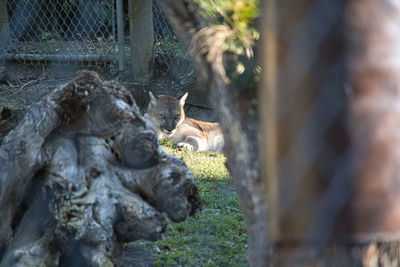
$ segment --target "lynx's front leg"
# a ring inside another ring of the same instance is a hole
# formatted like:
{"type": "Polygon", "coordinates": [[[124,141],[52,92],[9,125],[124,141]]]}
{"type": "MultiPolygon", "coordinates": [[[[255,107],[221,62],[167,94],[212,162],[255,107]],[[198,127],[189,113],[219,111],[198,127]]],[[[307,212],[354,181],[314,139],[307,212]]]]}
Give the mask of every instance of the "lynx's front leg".
{"type": "Polygon", "coordinates": [[[202,151],[207,150],[207,142],[201,138],[192,136],[189,136],[185,138],[184,141],[178,143],[176,147],[181,148],[192,151],[202,151]]]}
{"type": "Polygon", "coordinates": [[[181,142],[177,144],[177,148],[179,149],[183,149],[193,151],[197,151],[194,148],[194,146],[188,143],[182,142],[181,142]]]}

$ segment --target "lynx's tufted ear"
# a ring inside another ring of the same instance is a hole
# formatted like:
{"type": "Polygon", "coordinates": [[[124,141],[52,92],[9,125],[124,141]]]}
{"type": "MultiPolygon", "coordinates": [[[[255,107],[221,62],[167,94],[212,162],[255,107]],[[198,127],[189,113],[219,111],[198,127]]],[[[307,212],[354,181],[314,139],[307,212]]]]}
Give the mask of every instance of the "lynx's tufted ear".
{"type": "Polygon", "coordinates": [[[150,99],[150,103],[154,106],[157,105],[157,99],[150,90],[149,92],[150,99]]]}
{"type": "Polygon", "coordinates": [[[188,92],[186,92],[179,100],[181,106],[184,106],[186,100],[188,95],[188,92]]]}

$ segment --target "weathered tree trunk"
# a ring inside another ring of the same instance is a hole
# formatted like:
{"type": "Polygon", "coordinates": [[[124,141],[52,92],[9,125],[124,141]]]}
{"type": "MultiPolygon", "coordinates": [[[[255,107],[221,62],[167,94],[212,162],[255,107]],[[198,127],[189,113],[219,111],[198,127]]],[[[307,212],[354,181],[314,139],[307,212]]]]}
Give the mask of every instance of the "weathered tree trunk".
{"type": "Polygon", "coordinates": [[[154,61],[154,39],[153,32],[152,1],[150,0],[129,0],[129,18],[130,34],[131,54],[133,77],[134,80],[141,82],[146,82],[152,76],[154,61]]]}
{"type": "Polygon", "coordinates": [[[243,88],[239,85],[228,81],[221,60],[228,60],[222,53],[223,40],[227,32],[227,27],[218,27],[201,32],[201,25],[207,25],[199,15],[198,8],[194,1],[159,1],[160,5],[180,38],[187,47],[191,47],[191,54],[199,80],[204,86],[204,94],[207,94],[220,123],[225,139],[224,153],[228,156],[227,166],[233,179],[242,207],[243,212],[247,221],[249,262],[251,266],[267,266],[270,254],[268,239],[266,195],[266,189],[260,181],[258,135],[257,100],[255,88],[243,88]]]}
{"type": "Polygon", "coordinates": [[[30,108],[23,119],[3,140],[0,150],[0,243],[1,253],[0,266],[52,266],[56,265],[85,266],[103,266],[110,263],[118,263],[121,243],[143,238],[153,240],[158,238],[165,229],[165,222],[160,212],[166,212],[173,221],[181,221],[193,214],[202,205],[193,175],[181,160],[166,154],[159,148],[155,134],[147,126],[129,92],[116,82],[102,82],[96,74],[91,72],[82,72],[68,84],[54,91],[30,108]]]}

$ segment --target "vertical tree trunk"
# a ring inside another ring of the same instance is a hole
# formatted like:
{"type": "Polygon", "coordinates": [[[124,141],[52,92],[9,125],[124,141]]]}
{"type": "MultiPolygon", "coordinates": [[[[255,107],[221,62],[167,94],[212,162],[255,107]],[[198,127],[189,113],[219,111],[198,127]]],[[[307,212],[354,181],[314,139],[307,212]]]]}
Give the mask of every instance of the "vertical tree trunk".
{"type": "MultiPolygon", "coordinates": [[[[355,266],[398,265],[400,220],[399,213],[399,186],[397,180],[399,169],[397,146],[400,142],[398,105],[399,97],[398,59],[400,55],[398,44],[400,29],[400,5],[394,1],[351,1],[346,5],[339,2],[305,0],[301,1],[279,1],[276,10],[278,25],[275,35],[266,29],[266,42],[276,42],[278,49],[276,65],[270,57],[266,57],[264,67],[266,79],[262,88],[263,103],[268,100],[275,86],[278,101],[276,115],[277,133],[273,132],[274,120],[263,114],[264,143],[277,134],[277,176],[269,169],[263,172],[268,175],[271,218],[271,234],[274,244],[274,263],[278,266],[284,265],[355,266]]],[[[267,147],[261,166],[271,164],[270,157],[274,159],[274,150],[267,147]]],[[[263,48],[266,55],[271,55],[267,48],[272,46],[267,43],[263,48]]]]}
{"type": "Polygon", "coordinates": [[[152,75],[153,71],[154,56],[153,45],[154,41],[153,30],[152,1],[150,0],[138,0],[140,1],[129,0],[129,18],[130,34],[131,54],[133,77],[134,80],[142,82],[146,82],[152,75]]]}
{"type": "Polygon", "coordinates": [[[343,201],[349,196],[345,189],[349,182],[349,178],[346,174],[346,167],[341,161],[345,162],[346,158],[345,148],[346,144],[344,121],[345,95],[342,88],[345,79],[344,66],[344,39],[342,34],[343,20],[341,14],[344,6],[340,3],[324,4],[320,1],[303,0],[294,2],[290,1],[269,1],[265,9],[270,18],[264,32],[266,36],[263,47],[265,79],[260,88],[261,98],[261,113],[264,145],[264,151],[261,166],[266,167],[262,175],[268,175],[268,191],[270,207],[270,229],[272,241],[274,245],[274,261],[278,266],[297,263],[312,263],[317,251],[325,247],[336,230],[335,217],[343,208],[343,201]],[[275,47],[276,51],[269,51],[275,47]],[[275,106],[277,110],[270,110],[275,106]]]}
{"type": "Polygon", "coordinates": [[[5,58],[5,54],[8,48],[10,42],[10,38],[9,21],[7,9],[7,1],[5,0],[0,0],[0,66],[4,64],[5,58]]]}
{"type": "Polygon", "coordinates": [[[400,139],[400,75],[400,3],[396,1],[374,1],[370,0],[358,1],[352,0],[348,7],[349,56],[350,84],[355,96],[350,111],[352,143],[354,154],[353,164],[355,189],[352,204],[352,212],[354,216],[354,235],[364,241],[369,241],[373,240],[386,241],[400,238],[400,186],[398,179],[400,172],[400,159],[399,155],[400,139]]]}

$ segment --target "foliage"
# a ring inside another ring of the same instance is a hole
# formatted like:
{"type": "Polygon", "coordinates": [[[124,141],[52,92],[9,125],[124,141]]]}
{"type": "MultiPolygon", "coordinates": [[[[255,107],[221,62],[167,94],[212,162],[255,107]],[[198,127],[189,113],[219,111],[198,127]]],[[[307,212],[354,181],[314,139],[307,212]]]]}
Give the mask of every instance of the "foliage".
{"type": "Polygon", "coordinates": [[[226,41],[224,49],[238,55],[242,55],[246,54],[248,57],[252,57],[252,47],[254,43],[259,37],[259,33],[254,26],[254,22],[260,13],[258,6],[259,6],[259,0],[196,0],[196,1],[201,9],[202,16],[206,18],[210,25],[227,25],[231,30],[232,34],[230,34],[226,41]]]}
{"type": "Polygon", "coordinates": [[[226,82],[234,82],[236,90],[249,89],[254,89],[260,78],[261,69],[253,56],[253,48],[256,42],[259,38],[259,33],[255,26],[255,22],[260,13],[259,4],[259,0],[195,0],[199,4],[200,12],[205,19],[209,26],[200,30],[194,38],[191,46],[196,47],[192,51],[196,50],[201,53],[207,52],[209,59],[214,59],[215,62],[222,79],[226,82]]]}
{"type": "Polygon", "coordinates": [[[177,40],[170,36],[167,36],[162,38],[157,38],[156,36],[154,43],[156,52],[162,53],[162,51],[166,51],[170,54],[168,55],[173,55],[182,57],[186,57],[185,51],[177,40]]]}
{"type": "Polygon", "coordinates": [[[239,203],[230,177],[225,165],[226,158],[223,154],[212,152],[194,152],[183,150],[177,150],[172,141],[161,140],[162,147],[167,152],[183,159],[188,166],[194,173],[204,204],[203,210],[185,221],[180,223],[172,223],[169,219],[166,232],[161,240],[154,243],[141,241],[131,243],[130,246],[144,246],[158,252],[153,263],[157,266],[247,266],[246,245],[246,228],[243,215],[240,210],[239,203]]]}

